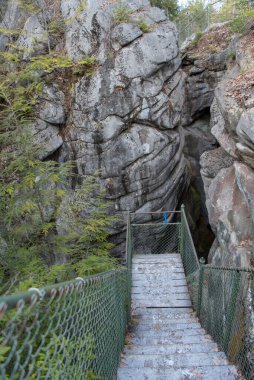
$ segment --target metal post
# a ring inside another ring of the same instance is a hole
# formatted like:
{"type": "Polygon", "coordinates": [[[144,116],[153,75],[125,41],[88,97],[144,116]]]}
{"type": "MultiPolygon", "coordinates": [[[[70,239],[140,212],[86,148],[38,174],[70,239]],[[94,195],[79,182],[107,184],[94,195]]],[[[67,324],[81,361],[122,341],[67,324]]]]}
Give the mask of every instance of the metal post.
{"type": "Polygon", "coordinates": [[[185,207],[182,203],[181,210],[181,216],[180,233],[180,253],[183,260],[184,263],[184,250],[185,252],[184,245],[185,241],[184,226],[184,219],[185,207]]]}
{"type": "Polygon", "coordinates": [[[131,231],[131,225],[130,212],[128,212],[127,219],[126,239],[126,256],[127,272],[128,280],[127,278],[128,284],[128,320],[130,319],[131,309],[131,294],[132,278],[131,273],[132,275],[132,250],[131,231]]]}
{"type": "Polygon", "coordinates": [[[126,237],[126,261],[128,269],[129,269],[129,249],[130,241],[129,243],[130,235],[130,213],[128,210],[127,216],[127,220],[126,237]]]}
{"type": "Polygon", "coordinates": [[[203,288],[204,272],[204,263],[200,261],[199,281],[198,290],[198,295],[197,310],[197,314],[198,318],[200,318],[202,305],[203,288]]]}
{"type": "Polygon", "coordinates": [[[235,312],[237,305],[237,299],[240,285],[241,275],[239,271],[238,270],[232,275],[234,276],[233,281],[232,290],[229,305],[227,309],[228,314],[226,320],[225,324],[226,328],[224,340],[224,350],[227,354],[228,350],[228,345],[230,341],[230,338],[233,325],[235,316],[235,312]]]}

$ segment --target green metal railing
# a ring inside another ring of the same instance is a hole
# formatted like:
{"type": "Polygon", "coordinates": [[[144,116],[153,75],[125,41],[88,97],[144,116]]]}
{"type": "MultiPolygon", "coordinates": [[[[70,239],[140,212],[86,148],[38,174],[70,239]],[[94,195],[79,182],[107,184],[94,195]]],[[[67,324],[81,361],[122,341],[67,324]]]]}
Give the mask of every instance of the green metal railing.
{"type": "Polygon", "coordinates": [[[218,344],[219,348],[225,352],[231,362],[237,365],[246,380],[254,380],[254,270],[246,268],[223,268],[200,264],[195,248],[185,213],[184,205],[180,212],[168,212],[167,215],[172,215],[170,224],[163,224],[162,213],[155,213],[146,217],[145,213],[133,215],[133,222],[131,226],[133,254],[181,253],[181,255],[192,302],[202,325],[218,344]]]}
{"type": "Polygon", "coordinates": [[[69,282],[46,288],[8,297],[1,297],[0,301],[1,329],[0,354],[0,379],[32,379],[68,380],[113,379],[119,363],[119,355],[124,345],[126,327],[128,320],[130,304],[128,289],[129,278],[128,269],[107,272],[93,277],[82,278],[69,282]]]}
{"type": "Polygon", "coordinates": [[[221,349],[225,351],[230,361],[238,366],[246,379],[254,379],[254,301],[253,297],[254,285],[254,270],[245,268],[228,268],[214,267],[207,265],[202,267],[200,274],[200,281],[202,286],[200,286],[198,307],[197,312],[202,325],[218,344],[221,349]]]}
{"type": "Polygon", "coordinates": [[[195,248],[193,244],[184,209],[182,206],[181,213],[182,222],[181,225],[181,254],[192,302],[202,325],[218,345],[221,350],[225,351],[230,361],[237,365],[245,379],[250,380],[254,380],[254,274],[254,270],[249,268],[237,268],[215,267],[211,265],[201,265],[198,260],[195,248]]]}
{"type": "Polygon", "coordinates": [[[254,270],[242,268],[223,268],[199,264],[183,206],[181,211],[162,213],[147,213],[129,214],[127,222],[126,255],[126,268],[51,286],[40,289],[33,289],[25,293],[6,297],[0,297],[0,326],[1,330],[0,347],[0,379],[22,380],[46,379],[63,380],[90,380],[94,379],[111,380],[115,379],[121,351],[124,345],[126,328],[131,312],[131,281],[132,255],[137,254],[180,253],[181,255],[193,304],[203,326],[218,344],[220,348],[226,352],[230,361],[238,365],[246,379],[254,379],[254,300],[253,296],[254,286],[254,270]]]}

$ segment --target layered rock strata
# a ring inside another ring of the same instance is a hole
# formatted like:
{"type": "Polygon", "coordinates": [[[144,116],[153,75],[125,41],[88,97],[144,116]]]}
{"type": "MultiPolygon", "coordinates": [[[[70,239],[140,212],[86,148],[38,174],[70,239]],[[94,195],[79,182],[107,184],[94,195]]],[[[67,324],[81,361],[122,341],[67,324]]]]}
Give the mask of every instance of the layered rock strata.
{"type": "Polygon", "coordinates": [[[244,266],[253,266],[254,248],[254,138],[253,130],[254,120],[254,68],[253,64],[254,54],[253,50],[254,32],[250,31],[247,35],[237,41],[235,45],[236,58],[235,62],[230,64],[227,71],[215,90],[215,96],[211,108],[211,130],[221,148],[203,154],[201,158],[201,173],[204,181],[207,199],[206,203],[211,226],[217,237],[210,252],[209,261],[217,265],[244,266]]]}
{"type": "MultiPolygon", "coordinates": [[[[42,160],[53,155],[61,162],[75,158],[77,165],[77,170],[81,175],[100,173],[100,178],[106,189],[106,198],[112,201],[112,212],[118,212],[122,215],[125,211],[138,212],[175,209],[188,182],[186,163],[183,153],[183,136],[181,124],[185,75],[180,69],[181,63],[177,40],[177,32],[174,24],[167,19],[164,11],[151,6],[149,0],[132,0],[127,2],[124,10],[117,1],[93,0],[87,1],[86,7],[82,9],[78,0],[62,0],[60,9],[65,25],[65,49],[67,56],[76,61],[92,56],[96,57],[96,65],[90,76],[83,76],[74,84],[69,83],[68,94],[60,89],[58,84],[54,82],[45,86],[42,98],[38,108],[38,119],[33,127],[35,139],[40,142],[46,144],[42,160]],[[120,12],[126,12],[125,19],[119,22],[120,12]]],[[[50,22],[54,16],[50,8],[43,12],[44,20],[40,13],[27,16],[21,10],[17,19],[17,4],[11,0],[4,19],[11,27],[16,23],[23,24],[23,30],[17,43],[30,53],[36,54],[45,51],[49,37],[44,21],[50,22]]],[[[9,37],[2,35],[0,39],[0,48],[4,49],[9,37]]],[[[117,233],[124,227],[120,222],[117,233]]]]}

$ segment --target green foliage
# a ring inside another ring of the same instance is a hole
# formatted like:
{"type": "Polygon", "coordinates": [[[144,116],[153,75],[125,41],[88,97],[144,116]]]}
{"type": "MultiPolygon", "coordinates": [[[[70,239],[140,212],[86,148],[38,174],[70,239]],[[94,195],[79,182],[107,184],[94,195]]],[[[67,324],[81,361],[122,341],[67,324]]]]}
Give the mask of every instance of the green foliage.
{"type": "Polygon", "coordinates": [[[182,8],[175,19],[178,29],[180,37],[180,42],[182,42],[193,35],[205,30],[209,23],[211,10],[210,6],[206,4],[205,0],[195,0],[189,2],[186,7],[182,8]]]}
{"type": "Polygon", "coordinates": [[[92,370],[85,374],[81,370],[78,371],[75,361],[75,353],[79,351],[79,355],[83,355],[83,360],[88,368],[90,364],[95,357],[93,352],[94,348],[93,340],[90,338],[83,339],[77,337],[74,341],[70,341],[63,336],[61,337],[53,334],[47,338],[48,343],[50,340],[50,347],[45,342],[45,346],[40,351],[36,359],[35,365],[33,367],[33,374],[28,378],[31,380],[36,380],[39,371],[41,378],[47,378],[50,372],[51,380],[59,380],[66,378],[81,380],[92,380],[97,378],[92,370]],[[65,364],[63,368],[63,363],[65,364]]]}
{"type": "Polygon", "coordinates": [[[246,32],[247,32],[251,22],[254,22],[254,9],[247,9],[243,7],[244,8],[241,8],[236,16],[231,20],[229,25],[231,30],[236,33],[238,33],[242,34],[246,32]]]}
{"type": "Polygon", "coordinates": [[[65,31],[65,21],[61,18],[63,17],[57,17],[50,21],[47,27],[48,32],[50,36],[51,37],[56,39],[57,40],[61,40],[59,39],[63,38],[65,31]]]}
{"type": "Polygon", "coordinates": [[[78,20],[79,16],[84,12],[87,6],[87,0],[81,0],[75,12],[71,17],[64,21],[68,25],[72,24],[75,20],[78,20]]]}
{"type": "Polygon", "coordinates": [[[145,33],[147,33],[151,32],[152,29],[151,28],[144,19],[140,18],[137,23],[138,27],[145,33]]]}
{"type": "Polygon", "coordinates": [[[229,26],[232,32],[242,34],[246,32],[254,21],[254,11],[252,2],[249,2],[245,0],[239,0],[236,2],[230,2],[232,1],[223,2],[222,7],[214,11],[212,17],[213,22],[222,22],[229,21],[229,26]]]}
{"type": "Polygon", "coordinates": [[[25,12],[30,14],[39,12],[40,9],[37,4],[36,1],[32,0],[18,0],[17,2],[20,8],[21,9],[25,12]]]}
{"type": "MultiPolygon", "coordinates": [[[[68,162],[60,165],[53,161],[42,162],[39,158],[45,147],[33,143],[35,130],[36,107],[42,93],[45,82],[58,81],[58,77],[68,78],[70,84],[74,82],[78,76],[91,73],[96,57],[85,57],[76,63],[66,56],[52,52],[42,55],[28,55],[24,61],[25,49],[11,43],[6,51],[0,53],[0,169],[1,173],[0,192],[0,271],[1,275],[0,286],[2,292],[10,293],[16,290],[26,290],[30,287],[65,281],[78,275],[98,273],[102,270],[116,267],[116,261],[109,258],[109,251],[112,246],[108,241],[108,229],[114,218],[107,216],[107,206],[103,200],[104,195],[99,180],[99,174],[92,178],[74,175],[76,162],[68,162]],[[77,183],[75,190],[70,187],[70,183],[77,183]],[[78,262],[82,263],[83,274],[79,268],[78,262]]],[[[61,34],[63,26],[60,20],[56,19],[48,26],[50,34],[61,34]]],[[[32,12],[33,1],[23,2],[32,12]]],[[[83,8],[87,2],[82,2],[83,8]]]]}
{"type": "Polygon", "coordinates": [[[2,346],[2,338],[0,342],[1,343],[0,352],[0,363],[2,363],[6,360],[6,356],[9,352],[11,348],[7,346],[2,346]]]}
{"type": "MultiPolygon", "coordinates": [[[[95,177],[82,178],[83,183],[76,191],[66,188],[67,181],[72,175],[70,162],[60,166],[51,161],[43,162],[38,160],[30,161],[26,166],[22,159],[22,166],[16,165],[16,177],[2,185],[0,191],[1,201],[0,205],[1,229],[1,235],[8,247],[0,257],[0,262],[4,275],[2,281],[2,286],[7,283],[8,288],[11,285],[7,278],[15,280],[14,288],[21,291],[33,286],[40,287],[47,283],[55,283],[65,281],[77,275],[93,274],[116,267],[116,261],[109,258],[108,253],[112,245],[108,241],[108,226],[114,220],[106,214],[107,206],[103,200],[103,193],[100,185],[95,177]],[[64,261],[68,263],[58,265],[57,261],[64,261]]],[[[8,176],[9,172],[4,170],[3,174],[8,176]]],[[[76,178],[76,182],[80,182],[81,178],[76,178]]],[[[24,154],[23,150],[19,153],[24,154]]],[[[9,166],[13,167],[13,163],[9,166]]]]}
{"type": "Polygon", "coordinates": [[[203,34],[201,31],[197,31],[199,32],[196,32],[195,36],[190,45],[190,47],[195,47],[198,43],[203,34]]]}
{"type": "Polygon", "coordinates": [[[121,4],[114,10],[113,14],[115,23],[116,24],[127,23],[130,21],[130,17],[132,13],[132,11],[128,6],[121,4]]]}
{"type": "Polygon", "coordinates": [[[227,58],[230,60],[235,60],[236,58],[236,54],[235,50],[230,50],[227,54],[227,58]]]}
{"type": "Polygon", "coordinates": [[[154,6],[156,6],[160,8],[165,9],[169,17],[173,19],[174,18],[176,17],[179,11],[178,1],[176,0],[152,0],[151,3],[154,6]]]}

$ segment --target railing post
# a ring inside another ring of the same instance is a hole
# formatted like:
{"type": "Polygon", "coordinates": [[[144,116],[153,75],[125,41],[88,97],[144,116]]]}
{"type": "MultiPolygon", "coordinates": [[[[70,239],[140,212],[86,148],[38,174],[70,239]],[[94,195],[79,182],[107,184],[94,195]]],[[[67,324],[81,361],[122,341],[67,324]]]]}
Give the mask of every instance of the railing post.
{"type": "Polygon", "coordinates": [[[228,345],[230,341],[230,337],[234,321],[237,299],[240,285],[241,275],[238,269],[233,275],[234,275],[232,289],[229,305],[227,308],[228,315],[227,316],[225,324],[226,328],[224,340],[224,350],[227,354],[228,350],[228,345]]]}
{"type": "Polygon", "coordinates": [[[199,262],[200,262],[199,278],[198,293],[197,310],[197,315],[199,319],[200,317],[202,305],[203,288],[204,272],[204,261],[202,259],[204,258],[201,258],[199,262]]]}
{"type": "Polygon", "coordinates": [[[128,284],[127,283],[128,289],[128,319],[130,319],[131,307],[131,289],[132,275],[131,277],[132,271],[132,250],[131,231],[131,225],[130,212],[128,212],[127,216],[127,220],[126,239],[126,256],[127,272],[127,276],[128,276],[127,280],[128,284]]]}
{"type": "Polygon", "coordinates": [[[185,207],[182,203],[181,208],[181,216],[180,233],[180,252],[182,259],[184,255],[185,234],[184,233],[184,219],[185,207]]]}

